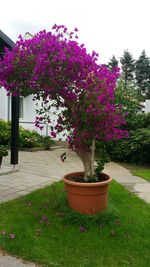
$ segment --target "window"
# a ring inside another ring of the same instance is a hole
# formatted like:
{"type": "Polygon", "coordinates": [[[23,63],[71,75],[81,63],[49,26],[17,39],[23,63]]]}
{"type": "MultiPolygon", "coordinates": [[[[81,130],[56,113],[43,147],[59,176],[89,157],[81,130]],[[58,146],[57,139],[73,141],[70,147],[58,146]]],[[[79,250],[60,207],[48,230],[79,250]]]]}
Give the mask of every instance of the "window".
{"type": "Polygon", "coordinates": [[[23,97],[19,97],[19,118],[23,118],[24,116],[24,115],[23,112],[24,114],[23,110],[24,106],[23,108],[24,98],[23,97]]]}

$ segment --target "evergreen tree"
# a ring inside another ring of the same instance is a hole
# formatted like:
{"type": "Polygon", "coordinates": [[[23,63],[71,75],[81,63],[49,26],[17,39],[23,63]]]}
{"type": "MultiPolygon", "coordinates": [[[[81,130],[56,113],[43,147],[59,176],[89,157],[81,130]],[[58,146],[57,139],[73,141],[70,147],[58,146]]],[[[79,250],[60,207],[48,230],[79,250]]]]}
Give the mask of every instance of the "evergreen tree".
{"type": "Polygon", "coordinates": [[[150,61],[148,57],[146,55],[145,50],[143,50],[139,58],[136,62],[136,67],[135,71],[136,75],[136,80],[138,87],[139,95],[143,95],[145,99],[146,98],[150,99],[150,61]]]}
{"type": "Polygon", "coordinates": [[[133,58],[131,53],[127,50],[124,50],[124,54],[123,55],[120,59],[121,66],[122,68],[123,75],[122,79],[123,78],[125,82],[125,90],[129,82],[133,81],[134,79],[134,78],[135,62],[133,58]]]}
{"type": "Polygon", "coordinates": [[[118,62],[117,58],[113,55],[108,64],[108,67],[112,70],[114,67],[118,67],[118,62]]]}
{"type": "Polygon", "coordinates": [[[115,100],[117,105],[122,105],[122,109],[124,112],[128,112],[128,115],[127,120],[129,119],[138,111],[140,104],[139,104],[141,100],[139,99],[138,94],[137,88],[135,84],[132,82],[128,82],[128,84],[126,88],[126,90],[124,90],[125,86],[125,82],[124,79],[120,78],[118,81],[115,91],[115,100]]]}

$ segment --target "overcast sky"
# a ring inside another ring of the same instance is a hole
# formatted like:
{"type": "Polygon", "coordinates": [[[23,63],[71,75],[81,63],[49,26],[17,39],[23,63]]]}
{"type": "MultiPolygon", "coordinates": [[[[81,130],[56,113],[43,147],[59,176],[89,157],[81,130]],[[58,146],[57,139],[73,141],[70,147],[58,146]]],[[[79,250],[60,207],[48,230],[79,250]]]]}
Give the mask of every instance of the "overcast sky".
{"type": "Polygon", "coordinates": [[[122,56],[124,49],[128,49],[133,55],[135,59],[138,58],[142,50],[145,49],[148,56],[150,56],[150,0],[39,0],[27,0],[23,1],[19,0],[3,0],[0,4],[0,29],[15,42],[20,34],[24,35],[27,32],[34,34],[40,30],[45,29],[49,30],[55,23],[67,26],[72,31],[76,26],[79,30],[79,42],[84,43],[89,52],[93,50],[99,53],[101,63],[107,63],[113,54],[117,57],[122,56]]]}

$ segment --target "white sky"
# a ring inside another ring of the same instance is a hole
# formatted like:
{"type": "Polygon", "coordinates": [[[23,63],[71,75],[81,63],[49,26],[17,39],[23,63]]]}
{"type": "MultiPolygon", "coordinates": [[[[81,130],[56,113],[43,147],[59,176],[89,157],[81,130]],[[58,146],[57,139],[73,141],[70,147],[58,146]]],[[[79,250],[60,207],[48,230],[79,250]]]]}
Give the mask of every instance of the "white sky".
{"type": "Polygon", "coordinates": [[[0,5],[0,29],[14,41],[16,41],[19,34],[25,35],[25,31],[34,34],[40,30],[45,29],[49,30],[54,23],[67,26],[72,31],[76,26],[79,30],[79,42],[84,44],[89,52],[94,50],[100,54],[100,63],[107,63],[114,53],[117,57],[122,56],[124,49],[128,49],[133,55],[136,60],[144,48],[148,56],[150,56],[150,0],[27,0],[23,1],[19,0],[1,0],[0,5]]]}

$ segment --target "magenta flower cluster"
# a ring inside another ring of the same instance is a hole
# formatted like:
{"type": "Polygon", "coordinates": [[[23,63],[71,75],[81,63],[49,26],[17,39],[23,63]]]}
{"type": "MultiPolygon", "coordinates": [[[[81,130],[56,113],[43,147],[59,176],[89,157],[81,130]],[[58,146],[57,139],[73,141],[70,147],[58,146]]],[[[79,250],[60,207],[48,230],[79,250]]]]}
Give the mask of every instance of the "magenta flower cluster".
{"type": "Polygon", "coordinates": [[[15,47],[10,52],[7,48],[4,58],[0,60],[0,85],[5,87],[9,94],[16,95],[23,95],[34,94],[34,100],[38,100],[42,99],[43,103],[36,118],[36,125],[40,127],[40,122],[50,121],[49,111],[53,108],[58,109],[57,123],[51,127],[51,134],[54,138],[60,132],[66,131],[69,144],[74,149],[80,148],[87,149],[93,139],[106,141],[114,139],[119,139],[127,136],[127,132],[120,129],[120,125],[125,124],[125,116],[122,112],[121,107],[116,106],[114,102],[114,92],[117,78],[119,77],[119,72],[118,68],[111,71],[104,65],[97,64],[98,54],[93,51],[91,56],[86,50],[84,45],[78,43],[77,29],[70,33],[64,25],[59,26],[54,25],[51,32],[42,31],[35,35],[32,39],[24,40],[21,36],[15,47]]]}

